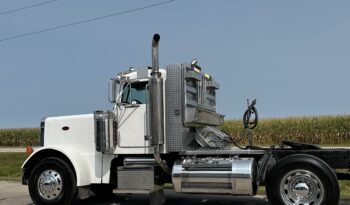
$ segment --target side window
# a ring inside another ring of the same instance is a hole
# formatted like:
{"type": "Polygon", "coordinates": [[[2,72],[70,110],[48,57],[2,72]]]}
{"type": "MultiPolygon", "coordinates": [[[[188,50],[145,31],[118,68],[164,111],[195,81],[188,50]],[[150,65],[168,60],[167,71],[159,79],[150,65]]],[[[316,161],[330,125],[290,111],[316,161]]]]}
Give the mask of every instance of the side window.
{"type": "Polygon", "coordinates": [[[133,83],[126,85],[125,84],[124,90],[121,101],[122,103],[131,104],[147,104],[148,92],[146,89],[148,82],[135,82],[137,83],[133,83]]]}

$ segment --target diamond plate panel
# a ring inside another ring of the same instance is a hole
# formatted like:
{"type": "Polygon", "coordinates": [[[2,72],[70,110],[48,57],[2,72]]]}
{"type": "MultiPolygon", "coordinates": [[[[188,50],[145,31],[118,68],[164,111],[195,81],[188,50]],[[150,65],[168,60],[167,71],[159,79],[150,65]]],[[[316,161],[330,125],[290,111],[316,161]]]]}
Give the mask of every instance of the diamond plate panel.
{"type": "Polygon", "coordinates": [[[154,168],[152,167],[136,168],[131,168],[119,167],[117,176],[118,180],[118,189],[123,190],[153,190],[154,188],[154,168]]]}
{"type": "Polygon", "coordinates": [[[186,127],[185,129],[182,122],[183,114],[183,98],[182,100],[183,94],[183,85],[184,81],[182,68],[182,64],[174,64],[166,66],[167,74],[167,79],[165,85],[166,92],[165,97],[166,105],[166,132],[167,148],[168,152],[175,152],[183,150],[183,140],[182,136],[185,135],[188,130],[186,127]]]}

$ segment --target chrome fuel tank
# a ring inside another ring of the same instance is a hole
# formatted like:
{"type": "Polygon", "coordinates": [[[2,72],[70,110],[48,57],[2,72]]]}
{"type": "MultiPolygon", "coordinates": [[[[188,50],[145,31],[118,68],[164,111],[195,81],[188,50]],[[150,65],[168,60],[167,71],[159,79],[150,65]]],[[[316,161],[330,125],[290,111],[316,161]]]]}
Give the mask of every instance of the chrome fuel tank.
{"type": "Polygon", "coordinates": [[[255,194],[256,190],[255,178],[256,172],[256,163],[254,159],[250,158],[234,159],[236,158],[194,158],[190,159],[184,159],[175,163],[172,170],[172,180],[175,191],[179,193],[204,193],[221,194],[244,195],[251,195],[255,194]]]}

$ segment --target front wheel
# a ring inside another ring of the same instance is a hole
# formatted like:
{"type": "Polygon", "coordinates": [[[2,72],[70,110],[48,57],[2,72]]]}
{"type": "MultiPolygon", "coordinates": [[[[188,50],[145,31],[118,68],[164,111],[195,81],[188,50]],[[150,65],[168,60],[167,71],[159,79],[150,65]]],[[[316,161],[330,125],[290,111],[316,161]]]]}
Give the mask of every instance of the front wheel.
{"type": "Polygon", "coordinates": [[[57,158],[49,158],[42,161],[35,166],[32,171],[29,177],[29,182],[28,186],[30,195],[34,203],[40,205],[67,205],[71,203],[75,197],[77,192],[76,181],[74,174],[72,170],[68,164],[62,160],[57,158]]]}
{"type": "Polygon", "coordinates": [[[272,168],[267,178],[266,189],[268,199],[271,204],[276,205],[337,205],[339,202],[339,187],[336,176],[332,169],[323,161],[311,155],[297,154],[282,159],[274,166],[272,168]]]}

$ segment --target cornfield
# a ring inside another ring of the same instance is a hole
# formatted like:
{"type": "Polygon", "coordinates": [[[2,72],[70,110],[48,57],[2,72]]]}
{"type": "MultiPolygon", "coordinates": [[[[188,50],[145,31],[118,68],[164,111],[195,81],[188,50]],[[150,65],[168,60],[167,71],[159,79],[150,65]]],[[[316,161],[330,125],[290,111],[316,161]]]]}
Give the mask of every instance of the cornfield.
{"type": "MultiPolygon", "coordinates": [[[[283,140],[287,140],[318,145],[350,145],[350,115],[340,115],[336,116],[323,116],[303,117],[277,118],[260,120],[258,126],[253,131],[253,142],[256,144],[261,145],[280,144],[283,140]]],[[[233,140],[239,139],[242,132],[243,123],[239,120],[227,120],[221,128],[221,129],[227,132],[232,136],[233,140]]],[[[242,141],[243,144],[247,142],[246,137],[242,141]]]]}
{"type": "MultiPolygon", "coordinates": [[[[323,116],[303,117],[299,117],[264,119],[260,120],[258,126],[253,131],[253,142],[257,145],[263,145],[280,144],[282,140],[287,140],[320,145],[345,145],[350,146],[350,115],[340,115],[336,116],[323,116]]],[[[17,128],[15,129],[0,129],[0,146],[16,146],[39,145],[39,128],[17,128]]],[[[230,134],[234,140],[239,139],[241,135],[243,125],[241,120],[227,120],[220,128],[230,134]]],[[[246,136],[240,143],[244,144],[248,142],[246,136]]]]}
{"type": "Polygon", "coordinates": [[[0,129],[0,146],[11,146],[15,147],[22,146],[35,145],[39,145],[39,128],[16,128],[14,129],[0,129]]]}

